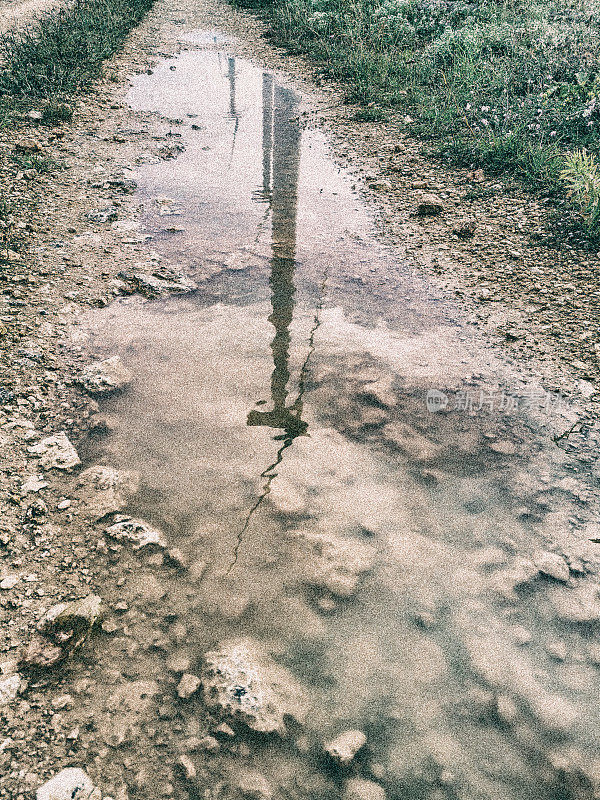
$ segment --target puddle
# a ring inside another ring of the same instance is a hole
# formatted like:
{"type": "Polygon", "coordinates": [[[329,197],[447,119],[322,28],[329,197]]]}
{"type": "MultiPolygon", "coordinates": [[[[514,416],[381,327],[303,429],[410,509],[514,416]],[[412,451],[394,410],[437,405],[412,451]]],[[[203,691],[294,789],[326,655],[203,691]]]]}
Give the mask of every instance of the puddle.
{"type": "MultiPolygon", "coordinates": [[[[196,49],[159,64],[153,74],[137,77],[128,99],[133,108],[183,120],[176,130],[186,147],[175,160],[141,166],[136,177],[158,255],[199,282],[198,292],[149,303],[133,296],[92,314],[87,321],[94,356],[120,355],[135,377],[127,392],[102,402],[111,433],[91,447],[88,460],[140,471],[143,483],[131,511],[161,528],[194,569],[174,574],[157,561],[143,602],[166,629],[179,625],[184,634],[164,646],[166,658],[182,652],[198,672],[204,652],[242,635],[257,642],[300,683],[310,709],[303,723],[291,724],[287,737],[264,737],[237,726],[235,742],[210,755],[190,755],[199,776],[176,781],[177,797],[341,797],[380,800],[376,785],[346,783],[354,775],[379,784],[393,798],[592,799],[600,765],[596,597],[588,596],[585,574],[596,570],[593,546],[581,547],[591,494],[569,475],[566,455],[550,441],[549,429],[569,427],[560,399],[521,379],[474,339],[455,308],[408,270],[400,255],[378,240],[369,212],[353,189],[353,179],[332,162],[321,134],[301,129],[298,96],[269,73],[223,52],[196,49]],[[349,728],[363,731],[368,741],[348,768],[325,758],[322,745],[349,728]],[[539,553],[550,549],[554,555],[555,579],[539,553]],[[238,778],[251,767],[255,783],[238,778]]],[[[171,737],[189,735],[202,704],[178,706],[171,737]]]]}

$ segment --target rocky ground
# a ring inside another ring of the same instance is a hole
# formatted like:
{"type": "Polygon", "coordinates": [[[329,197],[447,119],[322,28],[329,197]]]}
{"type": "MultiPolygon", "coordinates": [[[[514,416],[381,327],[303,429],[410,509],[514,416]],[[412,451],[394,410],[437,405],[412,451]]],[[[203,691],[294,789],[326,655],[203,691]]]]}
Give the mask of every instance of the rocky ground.
{"type": "MultiPolygon", "coordinates": [[[[176,121],[131,112],[123,103],[129,73],[149,69],[158,55],[178,50],[180,30],[216,25],[237,36],[239,52],[294,75],[299,86],[312,90],[305,123],[322,125],[331,135],[339,160],[350,164],[379,217],[381,227],[400,244],[411,264],[462,297],[472,321],[552,388],[579,399],[593,420],[598,376],[598,257],[583,246],[547,244],[553,226],[545,205],[480,172],[448,171],[426,160],[410,136],[410,120],[359,124],[335,87],[315,88],[310,67],[273,49],[260,38],[261,24],[220,4],[160,0],[146,22],[132,34],[122,54],[111,63],[93,91],[77,100],[74,122],[49,128],[24,118],[14,130],[0,132],[0,170],[4,198],[10,205],[1,222],[0,375],[0,543],[2,559],[0,570],[0,720],[0,798],[26,800],[60,769],[84,767],[101,784],[105,800],[174,795],[170,763],[176,763],[184,781],[196,781],[199,766],[194,754],[244,748],[221,721],[194,697],[200,684],[186,655],[175,658],[188,633],[178,614],[177,571],[185,567],[178,552],[169,552],[152,531],[129,523],[105,536],[104,514],[126,510],[136,477],[85,471],[87,441],[107,428],[95,398],[125,378],[114,364],[93,375],[72,324],[85,309],[107,305],[114,297],[136,291],[148,294],[181,289],[181,275],[157,271],[152,245],[137,231],[138,203],[129,174],[132,167],[147,160],[176,158],[179,138],[176,121]],[[164,758],[163,776],[156,784],[144,759],[153,760],[157,747],[164,758]],[[154,574],[161,567],[173,585],[168,601],[154,574]],[[86,598],[86,604],[57,608],[48,619],[48,609],[86,598]],[[151,702],[158,702],[159,717],[145,718],[151,702]],[[114,746],[122,747],[120,760],[113,759],[114,746]]],[[[81,773],[71,772],[63,779],[62,794],[41,793],[38,800],[62,799],[79,786],[81,800],[97,796],[81,773]]],[[[268,797],[259,777],[250,773],[239,777],[245,797],[268,797]]],[[[257,661],[252,644],[242,643],[234,653],[216,653],[214,659],[257,661]]],[[[356,746],[356,731],[330,746],[335,752],[356,746]]],[[[283,700],[295,708],[302,703],[294,692],[283,700]]],[[[260,724],[277,726],[280,721],[264,718],[260,724]]],[[[357,788],[360,798],[377,790],[357,788]]]]}

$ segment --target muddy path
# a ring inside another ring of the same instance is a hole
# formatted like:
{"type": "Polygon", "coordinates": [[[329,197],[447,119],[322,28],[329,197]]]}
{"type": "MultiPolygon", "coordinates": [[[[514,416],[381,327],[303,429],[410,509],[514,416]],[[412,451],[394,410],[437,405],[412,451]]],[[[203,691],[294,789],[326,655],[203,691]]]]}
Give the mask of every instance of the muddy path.
{"type": "MultiPolygon", "coordinates": [[[[311,122],[332,103],[298,76],[282,73],[282,58],[259,38],[259,24],[219,3],[159,3],[90,98],[80,103],[73,129],[24,131],[66,168],[39,181],[28,219],[29,255],[16,254],[3,291],[2,490],[0,605],[4,633],[0,681],[0,797],[27,799],[62,769],[85,769],[88,796],[126,800],[221,798],[471,799],[594,798],[600,791],[598,592],[597,428],[561,438],[580,418],[591,392],[584,379],[567,398],[559,363],[521,362],[487,335],[468,304],[459,303],[403,240],[407,228],[382,237],[381,203],[366,200],[356,173],[339,163],[329,135],[311,122]],[[59,630],[49,607],[82,599],[59,630]]],[[[31,196],[31,177],[12,175],[14,197],[31,196]]],[[[73,796],[72,771],[55,800],[73,796]]]]}

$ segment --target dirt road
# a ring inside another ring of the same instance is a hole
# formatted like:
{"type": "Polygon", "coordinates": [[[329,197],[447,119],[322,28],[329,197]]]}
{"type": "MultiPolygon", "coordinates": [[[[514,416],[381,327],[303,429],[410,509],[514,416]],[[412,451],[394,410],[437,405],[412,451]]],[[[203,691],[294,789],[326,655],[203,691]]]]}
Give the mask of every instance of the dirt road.
{"type": "Polygon", "coordinates": [[[20,210],[13,227],[26,248],[12,251],[3,279],[0,401],[1,521],[0,798],[28,800],[56,774],[62,783],[54,797],[151,798],[429,798],[529,798],[594,798],[600,793],[598,721],[598,479],[592,323],[593,281],[574,301],[569,336],[549,336],[562,319],[551,301],[533,304],[527,292],[563,285],[574,294],[592,257],[573,250],[550,252],[530,237],[543,226],[542,212],[530,200],[477,174],[444,172],[427,162],[391,123],[377,128],[356,123],[336,92],[313,84],[308,68],[266,45],[257,22],[217,2],[163,0],[131,38],[94,93],[78,101],[74,123],[55,129],[26,125],[3,140],[5,196],[20,210]],[[40,175],[9,159],[16,149],[53,159],[54,168],[40,175]]]}

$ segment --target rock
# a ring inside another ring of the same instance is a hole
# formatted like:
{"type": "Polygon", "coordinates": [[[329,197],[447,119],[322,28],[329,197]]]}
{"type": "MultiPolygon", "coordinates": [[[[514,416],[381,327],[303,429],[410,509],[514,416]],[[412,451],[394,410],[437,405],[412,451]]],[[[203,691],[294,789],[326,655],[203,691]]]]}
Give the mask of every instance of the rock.
{"type": "Polygon", "coordinates": [[[43,113],[37,110],[32,110],[28,112],[26,116],[30,119],[34,121],[40,121],[43,117],[43,113]]]}
{"type": "Polygon", "coordinates": [[[304,541],[308,547],[309,553],[308,563],[304,574],[308,583],[328,590],[337,597],[351,597],[355,592],[361,577],[371,569],[375,560],[376,552],[375,547],[352,538],[343,538],[326,534],[301,532],[296,535],[304,541]]]}
{"type": "Polygon", "coordinates": [[[574,589],[569,589],[556,587],[549,592],[550,600],[559,619],[565,622],[574,623],[591,623],[600,621],[600,601],[598,595],[598,590],[596,586],[589,584],[580,586],[574,589]]]}
{"type": "Polygon", "coordinates": [[[72,709],[74,704],[72,695],[66,694],[64,695],[60,695],[52,699],[51,704],[53,709],[57,710],[72,709]]]}
{"type": "Polygon", "coordinates": [[[511,442],[502,440],[498,440],[489,443],[489,449],[496,453],[503,455],[514,455],[517,451],[516,446],[511,442]]]}
{"type": "Polygon", "coordinates": [[[102,601],[100,597],[93,593],[85,597],[75,601],[57,604],[49,609],[38,625],[38,630],[54,643],[64,649],[73,650],[83,642],[100,617],[102,601]]]}
{"type": "Polygon", "coordinates": [[[369,183],[370,188],[375,190],[382,191],[389,191],[393,189],[392,185],[390,181],[385,179],[375,179],[369,183]]]}
{"type": "Polygon", "coordinates": [[[386,792],[382,786],[372,781],[359,778],[351,778],[346,784],[343,796],[343,800],[386,800],[386,792]]]}
{"type": "Polygon", "coordinates": [[[206,571],[208,565],[206,561],[202,560],[198,560],[191,563],[188,569],[188,574],[191,579],[196,582],[200,582],[204,575],[206,571]]]}
{"type": "Polygon", "coordinates": [[[463,222],[454,228],[453,232],[458,238],[463,239],[468,239],[473,237],[475,233],[477,226],[477,221],[471,219],[463,222]]]}
{"type": "Polygon", "coordinates": [[[534,555],[533,562],[542,574],[553,578],[562,582],[568,582],[570,575],[570,571],[568,566],[564,559],[558,554],[547,551],[540,551],[534,555]]]}
{"type": "Polygon", "coordinates": [[[190,673],[184,673],[177,687],[177,694],[182,699],[189,699],[199,688],[201,684],[200,678],[190,673]]]}
{"type": "Polygon", "coordinates": [[[38,142],[31,138],[27,138],[21,140],[16,143],[14,149],[16,153],[29,154],[40,153],[42,152],[42,148],[38,142]]]}
{"type": "Polygon", "coordinates": [[[89,220],[93,222],[102,223],[112,222],[118,218],[117,208],[111,205],[101,209],[97,209],[89,212],[86,215],[89,220]]]}
{"type": "Polygon", "coordinates": [[[385,377],[378,380],[366,383],[359,395],[364,398],[369,402],[374,402],[386,408],[393,408],[397,406],[398,400],[395,392],[393,391],[391,378],[385,377]]]}
{"type": "Polygon", "coordinates": [[[135,180],[125,178],[120,176],[116,176],[108,179],[107,183],[110,188],[120,191],[123,193],[128,194],[133,193],[137,188],[137,184],[135,180]]]}
{"type": "Polygon", "coordinates": [[[81,462],[75,449],[68,439],[66,433],[63,431],[45,438],[36,444],[29,447],[27,451],[35,455],[40,455],[40,461],[42,468],[46,470],[53,469],[70,470],[79,465],[81,462]]]}
{"type": "Polygon", "coordinates": [[[28,505],[25,516],[28,521],[38,522],[45,517],[48,512],[47,504],[39,498],[38,498],[28,505]]]}
{"type": "Polygon", "coordinates": [[[194,764],[191,758],[187,754],[183,754],[178,757],[177,763],[182,769],[186,779],[189,780],[194,780],[197,776],[197,772],[194,764]]]}
{"type": "Polygon", "coordinates": [[[226,723],[220,723],[214,730],[214,732],[220,734],[225,737],[230,738],[234,738],[236,734],[234,730],[226,723]]]}
{"type": "Polygon", "coordinates": [[[346,765],[351,763],[359,751],[366,743],[367,739],[365,735],[362,731],[354,729],[345,731],[329,743],[325,745],[324,749],[329,756],[342,765],[346,765]]]}
{"type": "Polygon", "coordinates": [[[0,580],[0,590],[9,590],[13,588],[17,584],[19,580],[18,576],[14,575],[10,575],[5,577],[0,580]]]}
{"type": "Polygon", "coordinates": [[[82,509],[86,516],[94,520],[100,519],[106,515],[120,511],[128,504],[131,498],[139,490],[139,473],[132,471],[118,471],[112,467],[102,466],[93,466],[81,473],[78,477],[74,487],[82,493],[82,509]]]}
{"type": "Polygon", "coordinates": [[[21,653],[20,662],[23,667],[33,669],[45,669],[53,666],[65,658],[66,652],[59,646],[51,643],[36,634],[21,653]]]}
{"type": "Polygon", "coordinates": [[[301,724],[305,718],[308,708],[307,700],[300,685],[288,670],[275,663],[258,642],[247,638],[224,643],[218,649],[204,654],[205,666],[201,676],[204,700],[209,707],[217,707],[230,716],[243,722],[252,730],[263,733],[286,733],[286,717],[291,717],[301,724]]]}
{"type": "Polygon", "coordinates": [[[255,770],[246,770],[239,775],[235,786],[246,800],[271,800],[273,794],[273,790],[270,784],[264,776],[259,772],[255,770]]]}
{"type": "Polygon", "coordinates": [[[110,358],[90,364],[84,371],[81,378],[81,382],[83,386],[90,394],[97,395],[104,395],[123,390],[131,381],[132,377],[129,371],[123,364],[119,356],[117,355],[110,358]]]}
{"type": "Polygon", "coordinates": [[[44,488],[48,488],[48,483],[39,475],[29,475],[19,489],[22,497],[30,493],[35,493],[44,488]]]}
{"type": "Polygon", "coordinates": [[[21,678],[19,674],[14,674],[0,679],[0,707],[9,703],[16,698],[21,687],[21,678]]]}
{"type": "Polygon", "coordinates": [[[208,735],[201,738],[195,737],[191,737],[184,742],[187,749],[193,752],[198,751],[205,751],[215,753],[219,751],[221,746],[218,740],[212,736],[208,735]]]}
{"type": "Polygon", "coordinates": [[[36,800],[101,800],[101,792],[95,786],[87,774],[81,768],[68,768],[63,770],[38,789],[36,795],[36,800]]]}
{"type": "Polygon", "coordinates": [[[419,201],[416,210],[418,217],[436,216],[440,215],[444,210],[444,203],[436,194],[423,194],[419,201]]]}
{"type": "Polygon", "coordinates": [[[178,548],[170,548],[167,552],[168,559],[173,565],[182,570],[188,569],[190,565],[190,561],[184,553],[178,548]]]}
{"type": "Polygon", "coordinates": [[[532,562],[525,559],[517,559],[513,564],[495,573],[491,578],[491,584],[496,591],[508,600],[516,600],[518,597],[517,590],[522,589],[527,586],[531,585],[534,580],[539,577],[539,570],[532,562]]]}
{"type": "Polygon", "coordinates": [[[197,289],[197,284],[186,276],[173,272],[164,271],[158,274],[153,274],[138,272],[121,272],[119,275],[122,279],[134,285],[135,289],[148,298],[154,298],[167,295],[185,293],[197,289]]]}
{"type": "Polygon", "coordinates": [[[163,535],[160,531],[151,527],[146,523],[142,521],[129,518],[124,518],[106,529],[105,532],[108,536],[119,541],[127,541],[133,543],[133,549],[137,550],[150,545],[155,545],[159,547],[166,547],[167,545],[163,535]]]}

